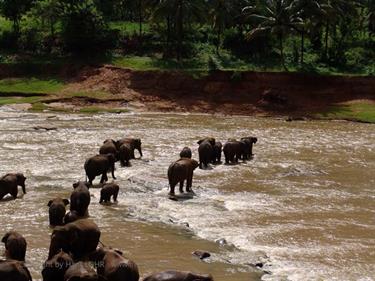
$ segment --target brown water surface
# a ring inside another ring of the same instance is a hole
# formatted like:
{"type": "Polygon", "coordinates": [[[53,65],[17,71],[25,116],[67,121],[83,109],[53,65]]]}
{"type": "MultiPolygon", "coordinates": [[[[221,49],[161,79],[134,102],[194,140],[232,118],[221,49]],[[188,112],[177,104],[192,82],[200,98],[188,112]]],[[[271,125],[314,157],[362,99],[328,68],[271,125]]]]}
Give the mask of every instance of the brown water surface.
{"type": "Polygon", "coordinates": [[[21,232],[28,240],[27,263],[35,280],[41,280],[40,270],[48,251],[50,229],[48,225],[48,201],[57,196],[69,198],[72,182],[84,179],[83,163],[88,156],[95,155],[104,138],[142,137],[144,159],[132,161],[132,168],[117,167],[116,173],[121,189],[118,204],[103,206],[98,203],[100,189],[92,189],[91,215],[101,228],[103,243],[121,249],[139,265],[142,275],[167,269],[189,270],[212,274],[216,280],[240,281],[255,280],[261,275],[248,264],[260,261],[265,262],[265,269],[271,273],[263,276],[263,280],[374,280],[375,262],[375,127],[371,125],[342,122],[285,122],[281,120],[256,118],[201,115],[150,114],[61,115],[24,113],[1,108],[0,115],[0,174],[21,171],[27,176],[27,194],[16,200],[4,200],[0,202],[0,235],[11,229],[21,232]],[[180,150],[185,146],[193,148],[193,157],[198,158],[196,141],[203,136],[213,136],[224,143],[227,138],[255,135],[259,141],[254,147],[255,159],[238,165],[218,165],[206,170],[196,170],[193,187],[198,196],[191,200],[176,202],[167,199],[168,188],[166,174],[169,164],[177,158],[180,150]],[[191,252],[198,249],[210,251],[213,255],[209,262],[202,262],[192,256],[191,252]],[[55,131],[35,131],[32,127],[46,125],[56,127],[55,131]],[[224,238],[236,247],[222,247],[213,241],[224,238]]]}

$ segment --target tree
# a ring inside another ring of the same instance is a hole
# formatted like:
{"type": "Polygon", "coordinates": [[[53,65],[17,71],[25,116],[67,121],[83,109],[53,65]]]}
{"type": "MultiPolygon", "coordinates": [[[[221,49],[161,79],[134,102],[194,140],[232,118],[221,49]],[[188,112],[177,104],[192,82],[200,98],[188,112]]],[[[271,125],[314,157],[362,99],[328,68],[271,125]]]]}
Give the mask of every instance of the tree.
{"type": "Polygon", "coordinates": [[[19,32],[19,23],[22,17],[31,7],[33,0],[1,0],[0,2],[0,6],[1,14],[6,18],[12,21],[13,21],[13,28],[14,32],[18,34],[19,32]]]}
{"type": "Polygon", "coordinates": [[[107,27],[102,15],[96,8],[93,0],[59,0],[59,8],[62,26],[62,37],[68,50],[77,53],[84,53],[93,52],[98,50],[104,48],[106,31],[107,27]]]}
{"type": "Polygon", "coordinates": [[[168,18],[173,20],[174,25],[177,36],[177,60],[180,60],[182,55],[182,45],[184,37],[184,25],[186,20],[200,19],[204,10],[204,2],[200,0],[160,0],[156,6],[153,13],[152,17],[155,21],[155,19],[168,18]]]}
{"type": "MultiPolygon", "coordinates": [[[[285,64],[284,51],[284,37],[289,33],[291,29],[297,30],[297,26],[302,24],[302,19],[299,17],[295,7],[296,3],[292,0],[271,0],[265,2],[265,7],[258,7],[259,13],[251,13],[250,17],[260,21],[259,25],[251,30],[248,34],[248,38],[251,39],[261,33],[266,32],[271,32],[276,34],[278,38],[279,44],[281,63],[285,70],[288,70],[285,64]]],[[[245,7],[243,11],[253,10],[253,7],[245,7]]]]}
{"type": "Polygon", "coordinates": [[[59,18],[59,1],[57,0],[39,0],[41,1],[37,1],[31,11],[32,14],[37,18],[41,20],[42,24],[47,23],[50,29],[50,32],[51,36],[55,36],[55,26],[59,18]]]}

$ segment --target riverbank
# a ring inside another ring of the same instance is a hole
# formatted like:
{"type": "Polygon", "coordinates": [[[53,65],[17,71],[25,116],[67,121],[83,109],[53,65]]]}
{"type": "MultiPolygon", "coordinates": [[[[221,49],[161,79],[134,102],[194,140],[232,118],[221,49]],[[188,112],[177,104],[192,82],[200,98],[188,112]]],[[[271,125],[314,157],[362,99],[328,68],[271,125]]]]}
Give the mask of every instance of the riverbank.
{"type": "Polygon", "coordinates": [[[375,78],[370,76],[325,76],[299,73],[247,72],[218,71],[197,77],[180,71],[138,71],[111,65],[95,66],[85,66],[71,65],[60,66],[54,65],[32,66],[0,65],[0,104],[10,104],[17,109],[41,111],[57,111],[86,113],[109,112],[145,112],[150,111],[173,112],[185,112],[256,116],[281,116],[289,120],[312,119],[335,119],[375,123],[375,78]]]}

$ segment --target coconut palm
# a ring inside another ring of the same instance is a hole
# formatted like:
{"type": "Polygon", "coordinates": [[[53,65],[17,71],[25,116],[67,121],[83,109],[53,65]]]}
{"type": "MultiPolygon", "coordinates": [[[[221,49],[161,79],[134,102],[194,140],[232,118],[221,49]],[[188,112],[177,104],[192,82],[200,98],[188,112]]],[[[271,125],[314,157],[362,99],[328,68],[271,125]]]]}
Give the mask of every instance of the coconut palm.
{"type": "MultiPolygon", "coordinates": [[[[254,19],[260,21],[259,25],[248,33],[248,37],[250,40],[254,37],[261,33],[268,32],[275,33],[278,37],[280,53],[281,63],[285,70],[287,70],[285,63],[284,50],[284,38],[292,29],[297,30],[297,27],[303,23],[303,21],[299,16],[296,6],[296,2],[292,0],[269,0],[265,2],[265,6],[262,10],[258,8],[259,12],[251,12],[249,17],[254,19]]],[[[249,13],[249,10],[257,10],[253,7],[245,7],[242,11],[249,13]]]]}

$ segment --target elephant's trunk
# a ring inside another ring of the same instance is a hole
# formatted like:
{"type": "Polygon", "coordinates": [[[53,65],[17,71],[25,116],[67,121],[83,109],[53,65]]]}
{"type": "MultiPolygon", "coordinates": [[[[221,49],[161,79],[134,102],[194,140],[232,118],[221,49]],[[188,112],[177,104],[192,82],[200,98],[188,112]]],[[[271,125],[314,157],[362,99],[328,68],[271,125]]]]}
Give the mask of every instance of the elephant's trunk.
{"type": "Polygon", "coordinates": [[[139,148],[138,149],[138,150],[140,154],[141,157],[143,157],[142,151],[141,147],[139,148]]]}
{"type": "Polygon", "coordinates": [[[23,193],[26,194],[26,191],[25,184],[23,184],[21,185],[23,193]]]}

